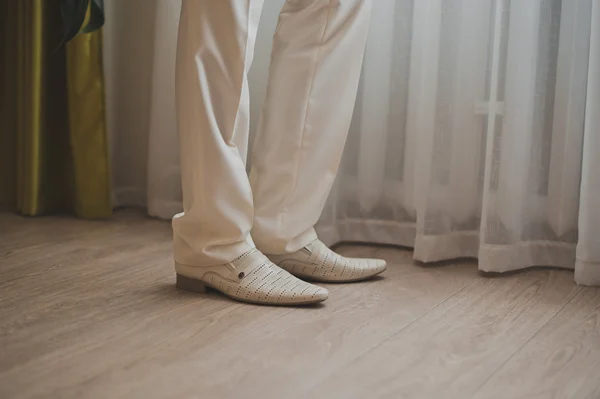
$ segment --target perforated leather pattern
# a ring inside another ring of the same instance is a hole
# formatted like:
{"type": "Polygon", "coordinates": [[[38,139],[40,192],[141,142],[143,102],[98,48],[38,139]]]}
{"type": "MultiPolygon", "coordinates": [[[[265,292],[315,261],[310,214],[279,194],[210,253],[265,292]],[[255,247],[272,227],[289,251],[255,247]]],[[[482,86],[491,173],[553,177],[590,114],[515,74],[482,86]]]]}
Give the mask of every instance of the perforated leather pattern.
{"type": "Polygon", "coordinates": [[[281,268],[275,265],[259,251],[254,250],[231,262],[235,269],[235,277],[239,276],[239,272],[244,272],[243,278],[234,280],[230,278],[226,278],[215,272],[208,271],[201,279],[211,286],[232,297],[245,301],[268,304],[297,304],[319,302],[327,298],[328,290],[300,280],[281,268]]]}
{"type": "Polygon", "coordinates": [[[387,265],[384,260],[374,259],[347,258],[336,253],[331,250],[320,241],[316,240],[304,249],[292,254],[269,256],[271,260],[281,267],[293,274],[301,278],[305,278],[318,281],[341,282],[359,281],[369,278],[382,272],[386,269],[387,265]]]}

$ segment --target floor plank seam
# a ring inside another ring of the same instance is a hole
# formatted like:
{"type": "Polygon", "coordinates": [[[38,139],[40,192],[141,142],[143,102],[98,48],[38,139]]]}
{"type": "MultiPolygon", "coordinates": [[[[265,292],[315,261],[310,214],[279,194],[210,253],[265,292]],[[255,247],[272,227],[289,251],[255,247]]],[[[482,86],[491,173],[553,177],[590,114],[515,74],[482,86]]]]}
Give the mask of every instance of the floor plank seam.
{"type": "Polygon", "coordinates": [[[581,287],[578,287],[576,291],[569,297],[555,313],[542,325],[526,339],[524,343],[521,345],[486,378],[483,381],[473,392],[472,396],[476,395],[504,366],[508,363],[533,339],[538,335],[540,331],[554,319],[581,291],[581,287]]]}
{"type": "MultiPolygon", "coordinates": [[[[371,351],[375,350],[400,333],[430,313],[473,284],[479,280],[476,276],[469,283],[464,285],[458,290],[444,299],[434,306],[421,314],[399,329],[382,340],[377,344],[370,348],[360,355],[342,365],[337,368],[338,371],[357,362],[364,357],[371,351]]],[[[310,391],[315,388],[321,383],[331,376],[330,372],[309,388],[301,393],[302,394],[310,391]]]]}

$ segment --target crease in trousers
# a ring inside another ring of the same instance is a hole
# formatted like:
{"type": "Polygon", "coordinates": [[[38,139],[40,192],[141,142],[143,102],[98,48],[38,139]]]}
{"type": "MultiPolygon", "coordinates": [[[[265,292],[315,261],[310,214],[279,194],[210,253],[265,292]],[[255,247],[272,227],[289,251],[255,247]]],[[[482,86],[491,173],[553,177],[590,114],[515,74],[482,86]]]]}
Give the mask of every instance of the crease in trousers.
{"type": "Polygon", "coordinates": [[[183,0],[178,39],[176,76],[176,91],[184,212],[173,218],[175,260],[180,264],[201,267],[228,263],[255,247],[267,254],[282,254],[297,251],[317,238],[313,227],[319,219],[338,170],[354,107],[370,17],[371,0],[288,0],[282,8],[274,37],[266,96],[253,149],[250,176],[246,173],[249,129],[249,92],[247,76],[252,60],[258,25],[264,0],[183,0]]]}

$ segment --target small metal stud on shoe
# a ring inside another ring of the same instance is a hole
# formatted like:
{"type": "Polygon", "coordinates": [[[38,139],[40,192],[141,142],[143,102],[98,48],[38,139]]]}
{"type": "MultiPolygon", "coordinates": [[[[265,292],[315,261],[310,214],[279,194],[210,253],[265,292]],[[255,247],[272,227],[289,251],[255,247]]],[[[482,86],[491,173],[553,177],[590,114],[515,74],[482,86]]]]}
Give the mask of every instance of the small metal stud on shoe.
{"type": "Polygon", "coordinates": [[[240,272],[238,275],[239,280],[240,279],[243,279],[245,277],[245,273],[244,272],[240,272]]]}

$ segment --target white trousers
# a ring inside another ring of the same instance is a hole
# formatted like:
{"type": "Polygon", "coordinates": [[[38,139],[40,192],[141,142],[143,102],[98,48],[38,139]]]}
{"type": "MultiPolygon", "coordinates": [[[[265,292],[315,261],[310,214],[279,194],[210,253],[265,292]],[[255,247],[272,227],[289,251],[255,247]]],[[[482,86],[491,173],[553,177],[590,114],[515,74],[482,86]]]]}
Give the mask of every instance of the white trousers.
{"type": "Polygon", "coordinates": [[[337,173],[354,106],[370,16],[371,0],[288,0],[282,9],[274,39],[267,91],[252,155],[252,168],[248,179],[246,168],[249,127],[249,95],[247,75],[252,59],[258,23],[264,0],[183,0],[178,40],[176,85],[184,212],[173,219],[175,260],[179,263],[192,266],[211,266],[229,262],[255,246],[266,254],[281,254],[299,250],[317,237],[313,228],[319,218],[337,173]]]}

